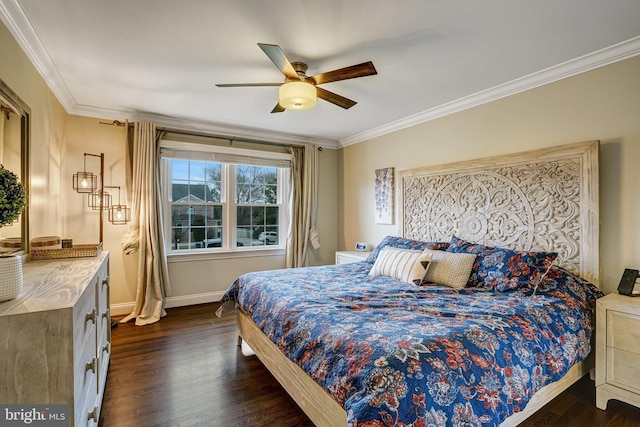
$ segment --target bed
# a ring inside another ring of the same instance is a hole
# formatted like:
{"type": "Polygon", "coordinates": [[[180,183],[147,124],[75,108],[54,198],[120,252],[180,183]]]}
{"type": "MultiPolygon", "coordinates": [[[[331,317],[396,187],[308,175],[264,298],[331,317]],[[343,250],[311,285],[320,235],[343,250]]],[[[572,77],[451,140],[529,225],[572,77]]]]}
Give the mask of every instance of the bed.
{"type": "Polygon", "coordinates": [[[595,300],[603,294],[599,291],[598,228],[598,141],[560,146],[513,155],[399,172],[398,193],[400,237],[387,236],[362,263],[249,273],[239,277],[225,293],[219,315],[236,306],[239,334],[316,425],[325,426],[516,425],[593,368],[591,347],[594,337],[595,300]]]}

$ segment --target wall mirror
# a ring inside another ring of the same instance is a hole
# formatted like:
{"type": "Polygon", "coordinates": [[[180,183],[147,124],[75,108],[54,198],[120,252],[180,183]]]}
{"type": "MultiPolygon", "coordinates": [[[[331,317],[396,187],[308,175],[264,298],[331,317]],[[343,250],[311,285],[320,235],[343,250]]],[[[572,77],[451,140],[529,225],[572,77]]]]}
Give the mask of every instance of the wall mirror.
{"type": "Polygon", "coordinates": [[[30,138],[29,130],[30,108],[0,79],[0,163],[17,175],[27,190],[27,204],[20,218],[12,224],[0,227],[0,252],[20,250],[28,253],[29,231],[29,160],[30,138]]]}

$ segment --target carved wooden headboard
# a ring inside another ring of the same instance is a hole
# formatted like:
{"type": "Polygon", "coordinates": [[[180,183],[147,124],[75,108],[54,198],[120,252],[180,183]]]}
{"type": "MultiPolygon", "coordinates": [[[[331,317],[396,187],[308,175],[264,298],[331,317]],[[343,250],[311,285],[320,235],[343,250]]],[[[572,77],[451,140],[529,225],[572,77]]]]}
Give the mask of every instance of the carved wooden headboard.
{"type": "Polygon", "coordinates": [[[398,191],[399,218],[403,237],[431,241],[448,241],[453,234],[466,240],[490,246],[505,247],[518,250],[533,250],[556,251],[561,265],[600,287],[599,247],[599,186],[598,165],[599,141],[589,141],[508,155],[403,171],[399,172],[398,191]]]}

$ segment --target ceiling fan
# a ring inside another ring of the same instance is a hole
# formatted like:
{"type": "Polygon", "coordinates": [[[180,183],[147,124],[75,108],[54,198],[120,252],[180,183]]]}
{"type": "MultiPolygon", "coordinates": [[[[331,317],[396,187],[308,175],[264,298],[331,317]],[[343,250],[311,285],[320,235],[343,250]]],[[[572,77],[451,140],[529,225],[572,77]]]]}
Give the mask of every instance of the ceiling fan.
{"type": "Polygon", "coordinates": [[[248,83],[226,84],[216,84],[217,87],[246,87],[279,86],[279,101],[270,113],[282,112],[288,109],[301,110],[311,108],[316,105],[316,98],[320,98],[346,109],[351,108],[357,102],[317,86],[319,85],[332,82],[378,74],[371,61],[311,76],[306,76],[308,65],[301,62],[289,62],[281,48],[277,45],[259,43],[257,44],[285,76],[284,83],[248,83]]]}

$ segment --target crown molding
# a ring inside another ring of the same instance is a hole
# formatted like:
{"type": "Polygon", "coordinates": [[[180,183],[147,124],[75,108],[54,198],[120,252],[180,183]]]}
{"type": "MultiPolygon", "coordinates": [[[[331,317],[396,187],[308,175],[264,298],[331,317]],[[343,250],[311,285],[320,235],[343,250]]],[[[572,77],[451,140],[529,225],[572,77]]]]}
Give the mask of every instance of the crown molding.
{"type": "Polygon", "coordinates": [[[640,36],[639,36],[545,69],[494,87],[458,99],[401,119],[389,123],[339,140],[339,147],[342,148],[394,132],[467,109],[471,108],[570,77],[639,55],[640,55],[640,36]]]}
{"type": "Polygon", "coordinates": [[[335,150],[339,148],[336,140],[317,138],[301,135],[267,130],[263,129],[233,125],[208,121],[162,115],[146,112],[114,110],[82,105],[75,105],[71,111],[66,111],[70,114],[91,118],[125,121],[149,121],[154,123],[158,126],[178,131],[201,133],[226,139],[270,142],[284,144],[300,145],[306,143],[315,144],[323,148],[335,150]]]}
{"type": "Polygon", "coordinates": [[[76,103],[74,99],[53,63],[40,39],[33,29],[22,8],[17,0],[3,0],[0,4],[0,18],[17,42],[63,107],[68,113],[76,103]]]}

